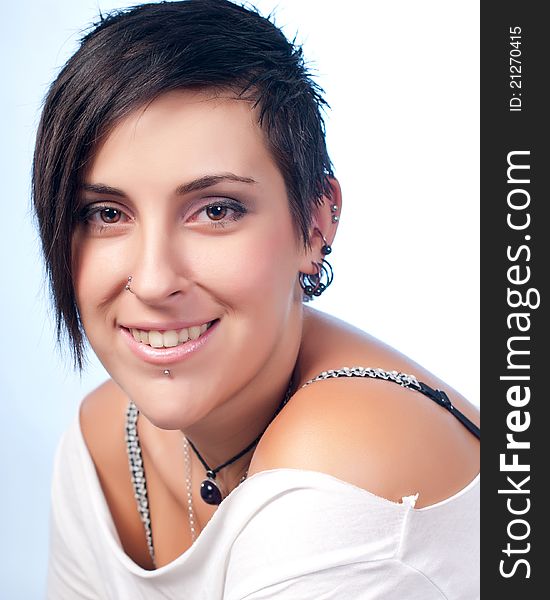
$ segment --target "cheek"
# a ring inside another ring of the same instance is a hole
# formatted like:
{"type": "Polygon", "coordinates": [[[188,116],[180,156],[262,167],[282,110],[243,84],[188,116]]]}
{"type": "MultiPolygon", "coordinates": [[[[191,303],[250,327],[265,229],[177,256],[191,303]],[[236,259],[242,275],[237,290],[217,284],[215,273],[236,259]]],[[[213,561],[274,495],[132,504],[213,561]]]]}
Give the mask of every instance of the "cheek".
{"type": "Polygon", "coordinates": [[[238,307],[256,303],[260,300],[264,304],[269,304],[271,299],[276,300],[287,295],[292,287],[298,273],[298,263],[293,244],[293,238],[289,236],[288,229],[270,227],[228,240],[218,257],[212,259],[210,267],[206,271],[211,273],[209,278],[212,291],[223,301],[237,309],[238,307]]]}
{"type": "Polygon", "coordinates": [[[84,326],[87,327],[88,316],[93,309],[104,304],[119,291],[121,274],[124,270],[122,265],[116,260],[120,253],[104,245],[96,245],[93,240],[87,240],[75,236],[72,246],[72,266],[73,284],[77,303],[84,326]]]}

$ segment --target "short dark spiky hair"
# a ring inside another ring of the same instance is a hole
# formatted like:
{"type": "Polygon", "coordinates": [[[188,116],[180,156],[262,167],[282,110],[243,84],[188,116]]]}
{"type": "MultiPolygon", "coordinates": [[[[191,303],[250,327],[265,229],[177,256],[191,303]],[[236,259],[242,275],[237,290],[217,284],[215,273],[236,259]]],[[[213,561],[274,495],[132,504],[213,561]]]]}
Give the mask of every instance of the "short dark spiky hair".
{"type": "Polygon", "coordinates": [[[77,307],[71,273],[71,240],[76,221],[77,193],[84,169],[98,143],[123,117],[167,91],[178,89],[216,88],[233,90],[239,97],[251,100],[258,109],[260,127],[264,130],[269,148],[285,180],[290,208],[297,234],[308,249],[313,207],[321,204],[323,196],[332,196],[327,176],[332,176],[332,165],[326,149],[324,124],[321,111],[326,104],[319,86],[312,80],[303,60],[301,48],[288,40],[276,26],[257,12],[225,0],[184,0],[140,5],[112,12],[97,23],[81,40],[80,47],[63,68],[47,93],[38,129],[33,163],[32,192],[55,309],[58,341],[66,332],[71,343],[76,367],[82,368],[84,334],[77,307]]]}

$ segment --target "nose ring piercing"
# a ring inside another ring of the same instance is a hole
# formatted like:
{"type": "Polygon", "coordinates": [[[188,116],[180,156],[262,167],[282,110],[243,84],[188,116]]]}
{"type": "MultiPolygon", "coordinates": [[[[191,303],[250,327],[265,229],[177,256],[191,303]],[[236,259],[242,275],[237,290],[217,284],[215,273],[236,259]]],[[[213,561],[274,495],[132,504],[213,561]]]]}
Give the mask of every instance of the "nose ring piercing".
{"type": "Polygon", "coordinates": [[[132,281],[132,276],[128,276],[127,281],[127,282],[124,289],[132,293],[134,293],[131,289],[130,284],[132,281]]]}

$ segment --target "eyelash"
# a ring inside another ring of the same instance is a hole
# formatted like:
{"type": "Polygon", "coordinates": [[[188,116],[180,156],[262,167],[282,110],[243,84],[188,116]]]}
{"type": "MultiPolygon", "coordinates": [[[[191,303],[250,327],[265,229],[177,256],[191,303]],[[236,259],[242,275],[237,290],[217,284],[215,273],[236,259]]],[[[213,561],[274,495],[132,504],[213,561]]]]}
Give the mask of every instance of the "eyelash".
{"type": "Polygon", "coordinates": [[[241,219],[248,211],[241,203],[229,200],[224,200],[219,202],[208,204],[194,214],[199,214],[205,211],[209,208],[217,207],[229,209],[233,211],[233,214],[219,221],[209,221],[210,226],[214,229],[219,228],[224,228],[227,224],[227,220],[235,222],[241,219]]]}
{"type": "MultiPolygon", "coordinates": [[[[233,214],[218,221],[210,220],[209,224],[214,229],[226,227],[228,220],[235,222],[241,219],[248,211],[241,203],[229,200],[225,200],[208,204],[197,211],[194,215],[198,215],[210,208],[218,207],[232,210],[233,214]]],[[[78,222],[97,229],[101,233],[105,230],[119,225],[119,222],[110,224],[106,223],[98,224],[91,223],[91,218],[105,210],[113,210],[123,215],[125,214],[122,210],[114,206],[107,204],[90,204],[81,210],[78,216],[78,222]]]]}

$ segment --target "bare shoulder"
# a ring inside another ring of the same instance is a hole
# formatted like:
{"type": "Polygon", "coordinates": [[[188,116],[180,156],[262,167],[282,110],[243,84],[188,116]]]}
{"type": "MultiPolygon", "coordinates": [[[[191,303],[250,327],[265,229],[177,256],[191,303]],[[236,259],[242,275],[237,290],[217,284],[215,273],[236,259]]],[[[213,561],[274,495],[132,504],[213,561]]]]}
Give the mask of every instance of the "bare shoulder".
{"type": "Polygon", "coordinates": [[[88,449],[97,467],[103,464],[102,458],[106,458],[108,464],[113,464],[113,458],[119,454],[113,455],[113,448],[118,447],[124,448],[124,425],[125,411],[128,401],[127,397],[112,380],[108,380],[91,392],[82,400],[79,414],[81,430],[88,449]]]}
{"type": "Polygon", "coordinates": [[[94,464],[107,500],[111,500],[116,504],[116,498],[127,498],[131,492],[125,438],[125,417],[128,400],[126,396],[112,380],[108,380],[90,393],[83,399],[80,408],[80,425],[84,440],[94,464]]]}
{"type": "MultiPolygon", "coordinates": [[[[419,493],[417,508],[430,505],[450,497],[470,483],[479,471],[479,441],[450,412],[417,391],[409,390],[389,381],[354,377],[339,377],[316,382],[298,390],[267,430],[257,447],[248,474],[275,468],[296,468],[323,472],[395,502],[400,502],[403,496],[419,493]]],[[[377,367],[413,374],[430,386],[445,390],[456,407],[478,425],[479,414],[475,406],[411,360],[367,335],[339,321],[321,317],[321,322],[315,321],[315,331],[323,335],[313,341],[317,349],[308,356],[303,356],[301,384],[325,370],[351,366],[377,367]],[[322,339],[328,334],[331,348],[324,352],[322,339]]]]}
{"type": "Polygon", "coordinates": [[[105,497],[111,509],[127,505],[127,499],[132,497],[132,490],[129,475],[125,436],[125,418],[128,401],[127,397],[113,381],[107,381],[85,397],[80,406],[80,426],[86,445],[94,463],[105,497]]]}
{"type": "Polygon", "coordinates": [[[129,469],[125,438],[125,429],[126,411],[129,399],[112,380],[108,380],[90,393],[83,399],[80,409],[80,423],[83,436],[96,470],[101,487],[123,546],[127,554],[137,563],[147,568],[151,567],[140,518],[136,509],[129,469]]]}

